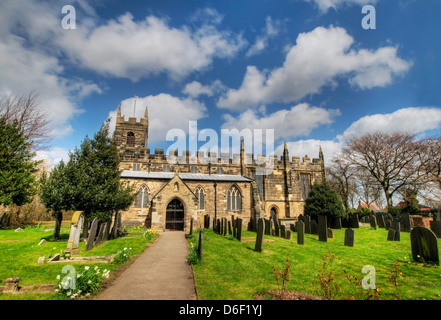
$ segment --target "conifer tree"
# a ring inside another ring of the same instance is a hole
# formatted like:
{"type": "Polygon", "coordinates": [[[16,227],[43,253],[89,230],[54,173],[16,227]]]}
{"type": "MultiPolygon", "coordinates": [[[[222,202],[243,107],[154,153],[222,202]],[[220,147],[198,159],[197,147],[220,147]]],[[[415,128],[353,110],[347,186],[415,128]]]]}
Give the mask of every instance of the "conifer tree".
{"type": "Polygon", "coordinates": [[[315,219],[318,218],[318,215],[322,215],[340,217],[344,216],[345,212],[342,202],[340,198],[332,187],[328,183],[325,179],[323,182],[314,184],[311,189],[305,201],[304,212],[305,215],[308,215],[315,219]]]}

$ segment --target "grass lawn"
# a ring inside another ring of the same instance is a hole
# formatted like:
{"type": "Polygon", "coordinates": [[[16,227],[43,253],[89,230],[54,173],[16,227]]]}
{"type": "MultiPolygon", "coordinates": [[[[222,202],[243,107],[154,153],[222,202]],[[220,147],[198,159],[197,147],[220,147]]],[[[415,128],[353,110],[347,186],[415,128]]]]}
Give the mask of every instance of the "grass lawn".
{"type": "MultiPolygon", "coordinates": [[[[242,242],[219,235],[210,230],[205,229],[202,261],[193,266],[197,291],[199,300],[252,300],[257,293],[262,293],[279,288],[273,268],[283,271],[286,266],[287,254],[291,266],[289,270],[290,278],[285,289],[321,297],[320,285],[311,285],[314,279],[318,284],[319,272],[323,266],[323,258],[329,249],[329,256],[334,256],[331,271],[328,258],[326,276],[330,273],[335,277],[332,283],[339,286],[335,299],[342,300],[349,297],[361,299],[355,294],[355,290],[343,271],[361,280],[370,273],[362,273],[362,268],[367,265],[375,267],[375,284],[382,300],[396,299],[398,294],[402,300],[441,300],[441,267],[417,263],[412,260],[410,241],[410,233],[401,232],[401,242],[387,241],[387,231],[381,228],[374,230],[367,226],[362,226],[355,230],[355,247],[344,246],[344,229],[334,231],[334,237],[326,242],[320,242],[317,235],[305,234],[305,245],[297,245],[297,233],[293,233],[292,241],[265,235],[265,239],[270,240],[264,243],[264,251],[260,253],[254,251],[256,233],[243,230],[242,242]],[[393,272],[396,261],[400,276],[395,276],[397,287],[388,279],[397,273],[393,272]]],[[[357,290],[364,293],[368,292],[359,285],[357,290]]],[[[190,241],[197,242],[198,232],[190,241]]]]}
{"type": "MultiPolygon", "coordinates": [[[[32,227],[25,228],[23,232],[15,232],[14,229],[8,230],[0,230],[0,286],[5,286],[5,278],[16,277],[21,277],[20,286],[35,286],[43,284],[53,284],[57,283],[56,275],[66,276],[62,272],[63,266],[68,265],[74,266],[77,271],[87,265],[91,267],[99,266],[100,269],[111,269],[110,277],[113,271],[121,265],[114,263],[76,263],[70,262],[38,265],[38,258],[44,256],[48,257],[51,253],[55,254],[66,249],[70,230],[69,225],[64,225],[60,233],[61,241],[51,241],[53,231],[43,231],[50,226],[32,227]],[[37,244],[44,238],[47,242],[41,245],[37,244]]],[[[148,247],[148,242],[141,232],[146,230],[142,229],[131,228],[128,235],[117,239],[107,241],[89,251],[85,251],[86,242],[80,242],[80,256],[101,256],[114,254],[126,247],[131,248],[134,255],[141,253],[148,247]]],[[[0,293],[0,300],[39,299],[49,300],[62,299],[66,299],[66,297],[55,293],[32,293],[6,294],[0,293]]]]}

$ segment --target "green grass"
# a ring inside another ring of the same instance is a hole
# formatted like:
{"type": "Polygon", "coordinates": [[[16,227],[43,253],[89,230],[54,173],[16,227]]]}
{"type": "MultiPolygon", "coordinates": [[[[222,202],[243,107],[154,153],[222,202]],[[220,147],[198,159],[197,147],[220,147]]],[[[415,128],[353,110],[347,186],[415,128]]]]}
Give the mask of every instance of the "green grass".
{"type": "MultiPolygon", "coordinates": [[[[101,268],[106,268],[112,271],[116,269],[119,265],[115,263],[96,263],[90,264],[84,263],[63,263],[38,265],[38,258],[44,256],[48,257],[50,253],[55,254],[66,249],[70,230],[66,224],[61,230],[60,235],[61,241],[51,241],[53,231],[43,231],[48,226],[25,228],[23,232],[16,232],[13,230],[0,230],[0,286],[5,286],[5,278],[16,277],[21,277],[20,286],[27,286],[56,283],[58,275],[64,276],[61,269],[66,265],[71,265],[78,269],[82,268],[86,265],[93,267],[97,265],[101,268]],[[47,242],[41,245],[37,244],[44,238],[47,242]]],[[[127,236],[112,240],[107,241],[89,251],[85,251],[86,242],[80,242],[80,256],[100,256],[116,254],[120,250],[126,247],[131,248],[134,255],[141,253],[146,249],[148,242],[138,229],[131,228],[127,236]]],[[[0,300],[18,299],[45,299],[65,299],[62,296],[55,293],[38,293],[6,294],[0,293],[0,300]]]]}
{"type": "Polygon", "coordinates": [[[288,283],[286,289],[314,295],[319,287],[311,285],[313,280],[318,281],[318,275],[323,263],[322,258],[329,249],[334,258],[332,271],[334,282],[340,289],[335,299],[344,299],[355,296],[354,290],[345,275],[343,269],[360,280],[367,275],[362,273],[363,266],[370,265],[374,267],[376,272],[376,287],[382,287],[379,291],[381,299],[386,300],[396,299],[398,293],[401,299],[411,300],[434,299],[441,299],[441,267],[415,263],[411,258],[410,234],[401,232],[401,242],[387,241],[387,231],[380,229],[374,230],[366,226],[355,229],[355,247],[344,247],[344,229],[334,231],[334,237],[326,242],[320,242],[317,235],[305,235],[305,245],[297,245],[297,234],[293,232],[293,240],[288,240],[266,235],[265,238],[273,241],[264,243],[264,251],[260,253],[254,251],[256,233],[243,231],[241,242],[218,235],[207,229],[204,234],[203,260],[194,266],[195,279],[199,300],[250,300],[258,293],[279,289],[273,272],[273,266],[282,271],[285,267],[288,253],[291,265],[290,272],[291,279],[288,283]],[[389,279],[396,261],[398,264],[398,269],[405,277],[398,277],[398,292],[389,279]],[[252,242],[245,242],[248,238],[252,242]]]}

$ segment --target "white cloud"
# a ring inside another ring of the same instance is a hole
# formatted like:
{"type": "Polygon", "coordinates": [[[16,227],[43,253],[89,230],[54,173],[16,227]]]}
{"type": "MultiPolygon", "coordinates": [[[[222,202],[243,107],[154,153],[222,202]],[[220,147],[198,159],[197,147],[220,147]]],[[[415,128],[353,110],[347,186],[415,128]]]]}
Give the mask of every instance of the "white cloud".
{"type": "MultiPolygon", "coordinates": [[[[148,109],[149,125],[149,130],[148,143],[150,146],[152,142],[164,142],[168,131],[172,129],[181,129],[188,133],[189,121],[198,120],[206,116],[206,108],[204,104],[196,100],[189,98],[180,98],[167,94],[162,93],[155,96],[150,95],[142,98],[137,98],[136,102],[135,115],[138,119],[144,115],[146,105],[148,109]]],[[[127,118],[133,117],[134,113],[135,98],[129,98],[121,101],[121,114],[127,118]]],[[[115,127],[117,110],[109,112],[109,117],[112,118],[110,124],[110,133],[112,134],[115,127]]]]}
{"type": "Polygon", "coordinates": [[[317,94],[325,86],[338,86],[336,78],[347,78],[351,85],[364,89],[375,87],[380,87],[390,84],[395,76],[403,74],[410,68],[411,63],[397,57],[397,47],[384,47],[376,50],[358,49],[351,49],[354,45],[354,40],[342,27],[328,27],[330,28],[318,27],[311,32],[299,34],[296,43],[288,52],[283,66],[267,73],[259,70],[254,66],[248,66],[242,83],[239,89],[231,89],[222,97],[218,100],[217,107],[240,111],[266,103],[281,102],[285,103],[297,101],[309,94],[317,94]]]}
{"type": "Polygon", "coordinates": [[[378,1],[374,0],[303,0],[305,1],[314,3],[322,12],[327,12],[329,8],[337,9],[343,6],[344,5],[361,5],[374,4],[378,1]]]}
{"type": "Polygon", "coordinates": [[[43,164],[44,163],[46,168],[52,168],[56,165],[62,160],[63,160],[66,164],[69,159],[69,151],[63,148],[56,147],[49,150],[40,150],[36,152],[36,157],[35,155],[34,160],[43,160],[43,164]]]}
{"type": "Polygon", "coordinates": [[[60,45],[71,58],[79,63],[84,67],[105,75],[127,78],[136,81],[142,78],[161,73],[165,73],[174,79],[180,79],[196,71],[201,71],[210,66],[215,58],[232,58],[246,44],[241,36],[225,30],[219,30],[214,23],[210,24],[206,23],[196,28],[185,26],[178,28],[169,26],[167,20],[151,15],[140,21],[135,21],[133,15],[128,12],[114,20],[110,20],[105,23],[94,28],[85,28],[79,25],[75,31],[66,34],[60,41],[60,45]]]}
{"type": "Polygon", "coordinates": [[[281,20],[273,20],[270,16],[266,16],[266,22],[265,27],[262,34],[256,37],[254,44],[250,47],[245,56],[250,56],[258,54],[266,48],[268,44],[268,40],[278,35],[281,29],[282,24],[281,20]]]}
{"type": "Polygon", "coordinates": [[[333,123],[335,117],[341,114],[339,110],[327,110],[322,108],[311,106],[306,103],[302,103],[287,109],[283,109],[275,112],[269,115],[259,116],[256,112],[250,109],[235,117],[229,114],[224,115],[225,122],[221,127],[230,129],[235,128],[241,130],[246,128],[251,130],[256,129],[274,129],[274,135],[276,140],[280,138],[287,139],[309,134],[314,129],[321,125],[333,123]]]}
{"type": "Polygon", "coordinates": [[[191,82],[186,85],[182,91],[184,94],[188,95],[193,98],[196,98],[201,95],[205,95],[210,97],[226,89],[225,88],[225,87],[220,80],[215,80],[209,85],[202,85],[200,82],[196,81],[191,82]]]}
{"type": "Polygon", "coordinates": [[[421,107],[411,107],[400,109],[392,113],[386,114],[377,114],[365,116],[351,124],[348,129],[345,130],[343,134],[337,137],[339,140],[344,141],[353,136],[360,136],[377,131],[388,132],[393,132],[397,131],[402,132],[409,132],[414,134],[418,134],[433,129],[439,128],[441,124],[441,109],[437,108],[421,107]]]}

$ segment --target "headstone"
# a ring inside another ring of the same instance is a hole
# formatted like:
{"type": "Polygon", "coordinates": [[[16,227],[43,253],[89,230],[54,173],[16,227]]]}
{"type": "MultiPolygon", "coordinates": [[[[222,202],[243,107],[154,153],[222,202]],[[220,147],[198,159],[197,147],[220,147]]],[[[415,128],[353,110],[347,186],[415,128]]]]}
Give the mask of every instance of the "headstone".
{"type": "Polygon", "coordinates": [[[201,229],[199,235],[199,239],[198,246],[197,250],[199,259],[202,260],[203,248],[203,239],[204,229],[201,229]]]}
{"type": "Polygon", "coordinates": [[[384,215],[382,214],[378,214],[376,218],[378,225],[379,228],[385,228],[385,224],[384,215]]]}
{"type": "Polygon", "coordinates": [[[237,218],[236,221],[237,230],[236,235],[237,240],[241,242],[242,229],[242,225],[243,221],[241,218],[237,218]]]}
{"type": "Polygon", "coordinates": [[[84,219],[84,215],[82,211],[76,211],[73,216],[72,218],[71,225],[71,229],[67,246],[65,253],[66,257],[74,256],[78,256],[79,254],[79,243],[81,231],[84,219]]]}
{"type": "Polygon", "coordinates": [[[298,217],[298,221],[303,221],[304,223],[304,215],[302,214],[301,213],[298,217]]]}
{"type": "Polygon", "coordinates": [[[412,252],[412,256],[415,261],[421,261],[423,258],[425,262],[430,262],[439,265],[439,258],[438,241],[434,233],[427,228],[423,227],[414,227],[411,232],[410,235],[412,252]]]}
{"type": "Polygon", "coordinates": [[[279,225],[278,221],[276,217],[277,216],[273,216],[273,221],[275,233],[275,236],[279,237],[280,236],[279,225]]]}
{"type": "Polygon", "coordinates": [[[286,231],[286,238],[287,240],[291,240],[292,238],[292,230],[290,229],[286,231]]]}
{"type": "Polygon", "coordinates": [[[20,228],[15,229],[15,232],[23,232],[23,229],[19,227],[20,228]]]}
{"type": "Polygon", "coordinates": [[[297,244],[302,245],[304,244],[305,225],[305,224],[303,221],[299,220],[296,225],[297,239],[297,244]]]}
{"type": "Polygon", "coordinates": [[[398,221],[392,221],[391,226],[391,230],[392,228],[395,232],[394,242],[395,241],[400,241],[400,222],[398,221]]]}
{"type": "Polygon", "coordinates": [[[333,216],[331,218],[330,227],[333,229],[341,229],[342,227],[341,217],[337,217],[333,216]]]}
{"type": "Polygon", "coordinates": [[[42,239],[39,243],[38,245],[41,245],[47,242],[45,239],[42,239]]]}
{"type": "Polygon", "coordinates": [[[209,222],[210,218],[209,215],[204,215],[204,228],[208,229],[209,227],[209,222]]]}
{"type": "Polygon", "coordinates": [[[402,231],[405,232],[411,232],[412,227],[411,223],[410,214],[408,213],[404,213],[406,214],[402,214],[400,221],[400,223],[402,227],[402,231]]]}
{"type": "Polygon", "coordinates": [[[388,233],[387,240],[390,241],[395,241],[395,230],[394,230],[390,228],[388,229],[388,233]]]}
{"type": "Polygon", "coordinates": [[[319,241],[322,241],[327,242],[328,235],[327,230],[327,216],[325,215],[319,215],[318,218],[318,235],[319,241]]]}
{"type": "Polygon", "coordinates": [[[58,253],[53,256],[55,257],[52,257],[49,261],[49,262],[58,261],[60,260],[61,255],[58,253]]]}
{"type": "Polygon", "coordinates": [[[228,225],[228,234],[231,235],[232,235],[232,230],[231,221],[227,221],[228,225]]]}
{"type": "Polygon", "coordinates": [[[305,234],[309,234],[311,233],[311,229],[310,224],[311,224],[311,220],[310,216],[306,215],[304,217],[304,232],[305,234]]]}
{"type": "Polygon", "coordinates": [[[391,221],[390,220],[386,220],[385,225],[385,229],[388,230],[391,228],[391,221]]]}
{"type": "Polygon", "coordinates": [[[22,279],[19,277],[15,277],[11,278],[6,278],[5,283],[5,287],[3,293],[18,293],[19,289],[19,281],[22,279]]]}
{"type": "Polygon", "coordinates": [[[332,229],[331,228],[327,228],[327,238],[334,238],[334,233],[332,229]]]}
{"type": "Polygon", "coordinates": [[[223,235],[226,236],[228,231],[228,227],[227,218],[223,218],[223,225],[224,223],[223,231],[223,235]]]}
{"type": "Polygon", "coordinates": [[[350,228],[348,228],[345,230],[345,234],[344,245],[347,246],[353,247],[354,245],[354,230],[350,228]]]}
{"type": "Polygon", "coordinates": [[[38,261],[38,265],[40,265],[45,264],[46,260],[46,258],[44,255],[43,257],[39,257],[38,261]]]}
{"type": "Polygon", "coordinates": [[[375,215],[371,214],[370,217],[370,224],[371,228],[376,229],[377,229],[377,221],[375,215]]]}
{"type": "Polygon", "coordinates": [[[271,232],[273,228],[272,227],[273,223],[271,219],[265,219],[265,235],[271,235],[271,232]]]}
{"type": "Polygon", "coordinates": [[[190,228],[189,235],[192,235],[193,231],[193,226],[194,220],[192,216],[190,219],[190,228]]]}
{"type": "Polygon", "coordinates": [[[431,231],[435,234],[437,238],[441,238],[441,221],[430,221],[430,227],[431,231]]]}
{"type": "Polygon", "coordinates": [[[97,236],[95,240],[94,246],[96,246],[100,245],[103,241],[105,225],[104,223],[101,223],[99,227],[99,232],[98,230],[97,236]]]}
{"type": "Polygon", "coordinates": [[[258,221],[257,234],[256,236],[255,251],[260,252],[264,251],[263,250],[264,234],[265,228],[265,224],[262,218],[261,217],[258,221]]]}
{"type": "Polygon", "coordinates": [[[94,218],[94,219],[91,224],[85,250],[88,251],[92,249],[96,237],[98,225],[98,218],[94,218]]]}
{"type": "Polygon", "coordinates": [[[105,223],[106,225],[104,231],[103,241],[107,241],[109,239],[109,235],[111,224],[111,220],[110,220],[105,223]]]}
{"type": "Polygon", "coordinates": [[[236,224],[236,219],[234,217],[233,215],[231,219],[233,232],[233,237],[236,238],[237,231],[236,224]]]}
{"type": "Polygon", "coordinates": [[[314,235],[317,235],[317,224],[315,220],[312,220],[310,224],[310,233],[314,235]]]}
{"type": "Polygon", "coordinates": [[[359,214],[355,213],[351,215],[350,220],[350,228],[359,228],[359,220],[358,215],[359,214]]]}
{"type": "Polygon", "coordinates": [[[286,226],[282,224],[281,226],[280,224],[280,237],[285,238],[286,236],[286,226]]]}

